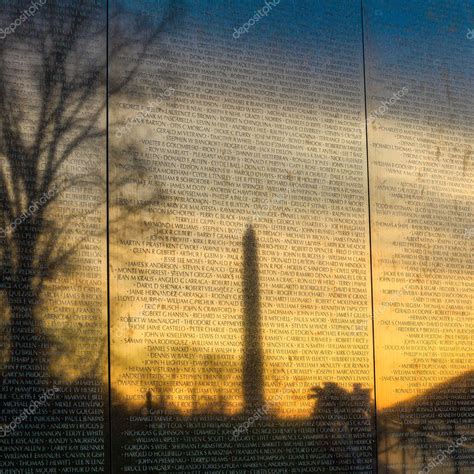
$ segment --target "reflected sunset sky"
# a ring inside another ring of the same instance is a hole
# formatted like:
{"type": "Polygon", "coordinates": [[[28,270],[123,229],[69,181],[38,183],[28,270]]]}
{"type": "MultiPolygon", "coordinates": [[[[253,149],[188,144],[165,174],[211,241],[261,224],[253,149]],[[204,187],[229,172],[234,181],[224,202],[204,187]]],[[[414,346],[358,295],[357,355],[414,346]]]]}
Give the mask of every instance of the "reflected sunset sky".
{"type": "MultiPolygon", "coordinates": [[[[164,198],[152,212],[135,215],[112,240],[112,384],[130,403],[143,404],[147,390],[166,398],[170,406],[184,412],[215,409],[217,399],[225,399],[225,413],[237,413],[242,407],[241,377],[242,329],[242,238],[249,223],[255,227],[259,246],[260,290],[266,400],[283,395],[273,408],[280,417],[307,417],[314,403],[307,398],[311,386],[331,381],[350,389],[355,382],[373,389],[373,366],[364,92],[359,4],[325,2],[281,3],[237,40],[231,34],[261,6],[256,2],[239,2],[239,8],[207,2],[182,2],[176,25],[170,24],[159,45],[152,47],[127,94],[112,100],[111,112],[113,120],[132,120],[137,113],[127,105],[148,106],[159,88],[173,87],[174,93],[120,141],[112,138],[114,171],[118,176],[129,158],[127,145],[135,145],[134,155],[144,161],[148,169],[142,181],[130,183],[122,197],[136,200],[160,186],[164,198]]],[[[382,408],[411,397],[472,367],[472,349],[462,342],[472,326],[472,308],[464,307],[458,315],[445,316],[453,302],[433,295],[438,291],[458,292],[464,298],[472,288],[468,264],[455,274],[433,273],[419,256],[419,272],[408,276],[397,242],[410,240],[415,235],[409,221],[400,214],[380,217],[379,204],[407,205],[425,179],[426,195],[417,197],[421,212],[430,202],[429,167],[413,165],[414,175],[403,176],[376,163],[389,158],[394,164],[406,158],[390,145],[407,139],[398,132],[408,126],[404,107],[416,105],[408,94],[368,129],[369,145],[376,342],[377,408],[382,408]],[[399,321],[412,321],[402,308],[417,299],[429,318],[420,322],[416,337],[408,337],[399,321]]],[[[389,84],[377,80],[380,52],[372,46],[376,41],[367,43],[369,112],[409,80],[409,92],[420,95],[425,89],[411,69],[389,84]]],[[[452,228],[432,228],[429,242],[449,244],[448,254],[467,251],[471,243],[461,236],[452,241],[452,228]]],[[[368,18],[367,34],[382,34],[383,14],[368,18]]],[[[415,131],[421,137],[431,131],[431,125],[421,123],[415,131]]],[[[447,252],[431,253],[432,244],[422,253],[438,260],[447,252]]],[[[472,166],[462,176],[463,183],[472,180],[472,166]]],[[[455,180],[461,168],[454,164],[449,175],[455,180]]],[[[453,153],[445,158],[454,162],[461,156],[453,153]]],[[[450,193],[454,201],[467,198],[450,193]]]]}

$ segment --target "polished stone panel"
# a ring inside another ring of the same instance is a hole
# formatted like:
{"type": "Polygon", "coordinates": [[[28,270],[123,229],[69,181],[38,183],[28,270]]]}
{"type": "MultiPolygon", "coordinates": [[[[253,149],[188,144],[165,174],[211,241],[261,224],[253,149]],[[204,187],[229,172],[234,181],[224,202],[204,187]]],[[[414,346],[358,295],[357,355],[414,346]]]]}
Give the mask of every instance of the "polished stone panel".
{"type": "Polygon", "coordinates": [[[231,472],[470,472],[474,464],[473,280],[473,127],[474,7],[468,1],[328,0],[247,0],[228,2],[209,0],[86,0],[8,0],[0,8],[0,473],[231,472]]]}
{"type": "Polygon", "coordinates": [[[105,472],[107,453],[107,398],[106,253],[105,175],[106,49],[106,11],[104,2],[48,1],[28,2],[11,0],[2,3],[0,17],[0,369],[0,473],[105,472]]]}
{"type": "Polygon", "coordinates": [[[431,2],[417,1],[406,3],[369,1],[365,3],[365,30],[368,118],[368,150],[370,166],[371,211],[374,283],[375,351],[378,419],[379,461],[390,472],[430,471],[436,467],[437,472],[469,472],[474,464],[473,446],[474,324],[472,309],[473,293],[473,171],[472,152],[474,133],[474,42],[469,38],[473,9],[471,2],[431,2]]]}
{"type": "Polygon", "coordinates": [[[114,212],[111,252],[113,431],[115,453],[122,468],[221,470],[293,469],[327,472],[328,468],[372,470],[375,433],[372,420],[373,388],[368,209],[361,12],[359,4],[344,1],[302,2],[269,2],[263,14],[264,2],[221,3],[204,1],[180,3],[180,8],[170,9],[166,2],[156,2],[143,19],[131,22],[135,7],[116,19],[117,33],[110,44],[133,41],[112,67],[113,74],[125,79],[138,56],[144,57],[127,88],[111,101],[111,179],[120,184],[112,200],[125,208],[114,212]],[[133,24],[146,25],[139,30],[140,42],[133,24]]]}

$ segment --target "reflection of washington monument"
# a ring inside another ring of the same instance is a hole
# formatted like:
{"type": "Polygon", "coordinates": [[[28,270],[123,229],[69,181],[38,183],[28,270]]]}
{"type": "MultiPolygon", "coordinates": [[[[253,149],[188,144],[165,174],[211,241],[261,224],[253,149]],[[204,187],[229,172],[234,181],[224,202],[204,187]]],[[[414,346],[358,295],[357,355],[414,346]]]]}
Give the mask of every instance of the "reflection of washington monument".
{"type": "Polygon", "coordinates": [[[250,224],[245,233],[243,239],[243,270],[242,274],[243,282],[243,352],[242,383],[244,403],[244,411],[250,411],[259,408],[264,404],[264,392],[263,353],[262,349],[259,283],[258,256],[257,239],[253,228],[250,224]]]}

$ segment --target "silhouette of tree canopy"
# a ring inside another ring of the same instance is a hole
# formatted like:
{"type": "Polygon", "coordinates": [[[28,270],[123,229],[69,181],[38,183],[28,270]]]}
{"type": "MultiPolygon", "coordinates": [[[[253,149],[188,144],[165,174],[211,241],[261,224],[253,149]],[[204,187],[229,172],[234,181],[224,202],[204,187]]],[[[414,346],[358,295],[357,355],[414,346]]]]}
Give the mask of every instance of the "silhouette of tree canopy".
{"type": "Polygon", "coordinates": [[[317,433],[320,433],[321,440],[326,449],[332,456],[337,466],[355,466],[366,462],[368,453],[363,450],[365,444],[370,443],[375,434],[371,413],[370,389],[363,389],[360,384],[355,384],[351,393],[333,382],[328,382],[322,387],[314,386],[308,398],[315,398],[316,402],[313,413],[313,419],[317,433]]]}

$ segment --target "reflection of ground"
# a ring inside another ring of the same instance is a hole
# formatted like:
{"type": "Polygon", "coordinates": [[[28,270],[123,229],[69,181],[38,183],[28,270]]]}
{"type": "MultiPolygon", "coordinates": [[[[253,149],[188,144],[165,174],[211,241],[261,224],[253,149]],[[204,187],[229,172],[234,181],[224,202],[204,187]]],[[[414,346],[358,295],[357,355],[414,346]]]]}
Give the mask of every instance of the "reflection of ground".
{"type": "MultiPolygon", "coordinates": [[[[320,406],[308,420],[285,420],[261,416],[237,436],[235,430],[250,420],[247,415],[232,416],[202,413],[187,417],[172,410],[162,411],[157,400],[145,400],[140,409],[126,407],[113,390],[114,405],[111,420],[112,426],[113,472],[240,472],[262,473],[307,472],[364,473],[375,472],[372,465],[373,431],[364,429],[358,403],[351,407],[351,393],[354,403],[362,394],[357,389],[350,392],[330,383],[313,391],[318,393],[320,406]],[[347,424],[357,418],[359,412],[359,426],[348,428],[347,424]]],[[[103,472],[108,462],[107,403],[107,387],[97,380],[83,379],[77,383],[62,388],[57,394],[6,437],[0,439],[0,473],[27,472],[103,472]],[[39,456],[34,459],[28,454],[34,452],[39,456]]],[[[429,472],[471,474],[474,463],[473,371],[432,389],[413,400],[379,412],[377,433],[379,454],[378,473],[417,473],[437,455],[439,449],[446,449],[453,438],[466,435],[467,441],[443,460],[442,464],[429,472]]],[[[7,423],[20,409],[12,409],[12,414],[0,421],[7,423]]]]}
{"type": "Polygon", "coordinates": [[[390,466],[397,472],[404,472],[404,466],[417,466],[418,471],[428,467],[433,460],[438,459],[439,464],[429,470],[436,469],[436,472],[456,473],[473,472],[474,460],[474,371],[470,371],[436,386],[416,397],[383,410],[378,415],[379,458],[386,466],[390,466]]]}
{"type": "MultiPolygon", "coordinates": [[[[331,454],[324,449],[323,435],[317,432],[312,420],[282,420],[266,418],[256,422],[245,432],[236,437],[233,433],[236,427],[248,420],[245,416],[235,417],[201,415],[193,417],[162,415],[156,413],[148,417],[137,413],[128,417],[129,422],[113,429],[122,432],[121,443],[117,443],[114,457],[120,464],[128,466],[130,470],[147,466],[150,472],[170,471],[175,472],[209,472],[213,471],[228,472],[341,472],[371,472],[372,455],[368,451],[366,459],[361,459],[358,466],[336,462],[331,454]]],[[[144,469],[137,472],[148,472],[144,469]]]]}
{"type": "Polygon", "coordinates": [[[189,470],[197,472],[223,471],[254,472],[373,472],[375,434],[371,417],[370,390],[355,384],[352,391],[346,390],[334,383],[326,383],[321,387],[313,387],[308,397],[316,400],[312,417],[305,419],[281,419],[270,414],[269,406],[263,400],[260,408],[254,404],[237,415],[227,415],[225,410],[217,411],[219,405],[206,412],[196,410],[189,416],[171,408],[163,396],[153,399],[152,392],[148,392],[142,408],[131,408],[124,404],[118,405],[119,400],[115,393],[113,398],[116,402],[112,418],[112,432],[121,434],[115,437],[115,457],[133,473],[142,466],[147,466],[154,473],[170,468],[174,473],[189,470]]]}
{"type": "MultiPolygon", "coordinates": [[[[316,400],[313,417],[303,420],[284,420],[263,416],[249,423],[250,418],[243,414],[236,416],[200,413],[193,416],[184,416],[176,412],[161,410],[149,399],[140,410],[117,406],[113,418],[114,440],[115,458],[132,472],[186,471],[209,472],[374,472],[374,430],[367,422],[370,418],[366,409],[369,391],[356,384],[352,392],[345,390],[333,383],[327,383],[322,387],[313,388],[316,400]]],[[[433,459],[442,457],[442,462],[430,471],[450,473],[469,473],[474,465],[474,423],[473,414],[474,372],[469,372],[431,389],[418,397],[379,412],[377,417],[378,473],[410,473],[428,469],[433,459]],[[459,445],[454,450],[449,447],[457,441],[459,445]],[[439,456],[443,449],[446,455],[439,456]]]]}

